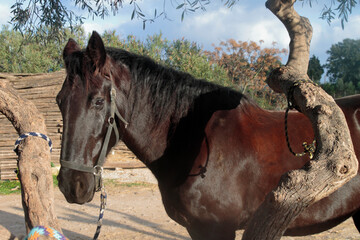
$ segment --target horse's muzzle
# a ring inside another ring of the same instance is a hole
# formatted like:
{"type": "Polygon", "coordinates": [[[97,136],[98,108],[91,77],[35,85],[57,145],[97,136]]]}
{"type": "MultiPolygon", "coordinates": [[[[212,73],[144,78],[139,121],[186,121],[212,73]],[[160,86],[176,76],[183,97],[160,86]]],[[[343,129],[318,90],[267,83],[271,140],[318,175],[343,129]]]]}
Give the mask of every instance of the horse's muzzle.
{"type": "Polygon", "coordinates": [[[57,177],[60,191],[62,192],[68,202],[71,203],[83,204],[92,201],[95,191],[94,183],[95,185],[94,175],[90,173],[80,172],[79,171],[65,168],[61,167],[59,173],[57,177]]]}

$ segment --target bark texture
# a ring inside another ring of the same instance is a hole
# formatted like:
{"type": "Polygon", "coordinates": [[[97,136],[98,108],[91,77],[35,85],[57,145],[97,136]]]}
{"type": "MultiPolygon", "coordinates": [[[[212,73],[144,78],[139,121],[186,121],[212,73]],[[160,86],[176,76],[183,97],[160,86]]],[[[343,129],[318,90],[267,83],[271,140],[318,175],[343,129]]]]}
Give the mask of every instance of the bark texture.
{"type": "MultiPolygon", "coordinates": [[[[61,231],[54,209],[54,192],[50,161],[50,153],[48,143],[43,139],[35,137],[28,137],[19,145],[19,160],[18,164],[19,172],[19,179],[21,183],[22,200],[25,216],[25,221],[27,233],[34,227],[40,225],[52,227],[61,231]]],[[[12,123],[19,135],[31,131],[47,134],[44,119],[32,102],[22,98],[15,92],[6,79],[0,79],[0,112],[4,114],[12,123]]]]}
{"type": "Polygon", "coordinates": [[[266,5],[280,20],[285,26],[291,39],[290,44],[289,60],[286,65],[273,71],[267,80],[270,87],[276,91],[288,94],[290,88],[293,96],[291,100],[298,110],[305,114],[311,120],[315,135],[317,148],[313,159],[306,165],[302,169],[291,171],[283,175],[278,185],[272,192],[268,194],[265,200],[248,223],[243,239],[253,239],[266,240],[280,239],[286,230],[288,225],[307,207],[311,204],[329,195],[342,186],[358,173],[358,164],[351,139],[349,130],[344,116],[341,110],[330,96],[320,88],[309,82],[307,72],[309,57],[309,50],[312,33],[312,28],[308,19],[298,15],[293,6],[296,0],[267,0],[266,5]],[[302,82],[294,88],[294,83],[302,82]]]}

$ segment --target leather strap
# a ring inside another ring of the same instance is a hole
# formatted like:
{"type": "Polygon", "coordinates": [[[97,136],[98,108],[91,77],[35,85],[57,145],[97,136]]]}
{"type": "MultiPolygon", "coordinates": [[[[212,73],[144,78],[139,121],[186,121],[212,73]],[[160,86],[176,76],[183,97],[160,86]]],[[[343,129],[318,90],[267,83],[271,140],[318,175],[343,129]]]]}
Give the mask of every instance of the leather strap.
{"type": "Polygon", "coordinates": [[[121,115],[118,110],[116,106],[116,90],[112,83],[111,87],[110,96],[110,116],[107,121],[108,121],[108,126],[107,130],[100,154],[97,161],[96,165],[92,167],[83,164],[62,160],[61,158],[60,162],[61,166],[67,168],[75,170],[84,172],[93,173],[95,177],[96,184],[95,186],[97,192],[101,189],[101,180],[99,176],[99,171],[102,171],[102,167],[105,163],[106,155],[112,131],[114,130],[116,137],[116,144],[119,140],[119,133],[116,122],[115,116],[119,118],[119,120],[123,122],[127,129],[128,123],[121,115]]]}

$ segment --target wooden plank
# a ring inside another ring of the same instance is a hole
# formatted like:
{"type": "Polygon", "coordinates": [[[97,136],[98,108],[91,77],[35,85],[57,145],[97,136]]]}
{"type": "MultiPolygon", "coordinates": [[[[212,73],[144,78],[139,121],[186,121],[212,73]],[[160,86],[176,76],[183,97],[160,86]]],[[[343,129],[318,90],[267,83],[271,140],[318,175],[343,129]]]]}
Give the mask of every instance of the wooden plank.
{"type": "MultiPolygon", "coordinates": [[[[19,94],[23,97],[33,102],[38,109],[44,116],[47,128],[48,136],[53,140],[53,151],[51,155],[51,161],[57,164],[59,163],[61,147],[62,117],[55,99],[63,84],[65,77],[65,71],[63,70],[58,72],[47,74],[15,74],[0,73],[0,77],[8,80],[19,94]]],[[[15,141],[18,137],[18,135],[11,123],[5,116],[0,114],[0,179],[6,177],[8,173],[1,170],[1,163],[8,164],[5,166],[16,166],[17,157],[13,150],[15,141]]],[[[125,144],[121,142],[113,148],[114,154],[108,157],[107,164],[111,167],[131,168],[144,166],[125,145],[125,144]],[[114,160],[116,162],[111,165],[114,160]]],[[[12,177],[16,177],[16,173],[9,173],[10,178],[12,177]]]]}
{"type": "Polygon", "coordinates": [[[18,180],[17,176],[15,172],[0,172],[0,180],[18,180]]]}
{"type": "Polygon", "coordinates": [[[107,162],[104,164],[104,168],[107,169],[112,169],[121,168],[125,169],[138,168],[146,168],[146,166],[140,161],[132,162],[107,162]]]}

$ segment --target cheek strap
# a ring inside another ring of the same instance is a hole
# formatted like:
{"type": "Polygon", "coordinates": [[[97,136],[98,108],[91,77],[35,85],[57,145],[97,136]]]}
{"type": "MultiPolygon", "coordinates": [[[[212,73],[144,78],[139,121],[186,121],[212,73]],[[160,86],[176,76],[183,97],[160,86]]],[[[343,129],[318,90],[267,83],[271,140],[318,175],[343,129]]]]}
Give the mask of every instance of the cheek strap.
{"type": "Polygon", "coordinates": [[[119,133],[115,118],[115,115],[123,123],[125,128],[127,129],[128,123],[122,116],[119,112],[116,106],[116,90],[112,84],[110,94],[110,116],[107,121],[108,122],[108,126],[104,141],[102,145],[101,151],[97,161],[96,165],[92,167],[86,165],[68,161],[60,160],[60,163],[62,167],[84,172],[93,173],[95,177],[95,183],[96,181],[95,187],[96,191],[100,191],[102,183],[101,174],[99,174],[99,171],[102,171],[102,166],[104,165],[108,148],[109,143],[111,134],[113,129],[116,137],[116,144],[119,140],[119,133]]]}

